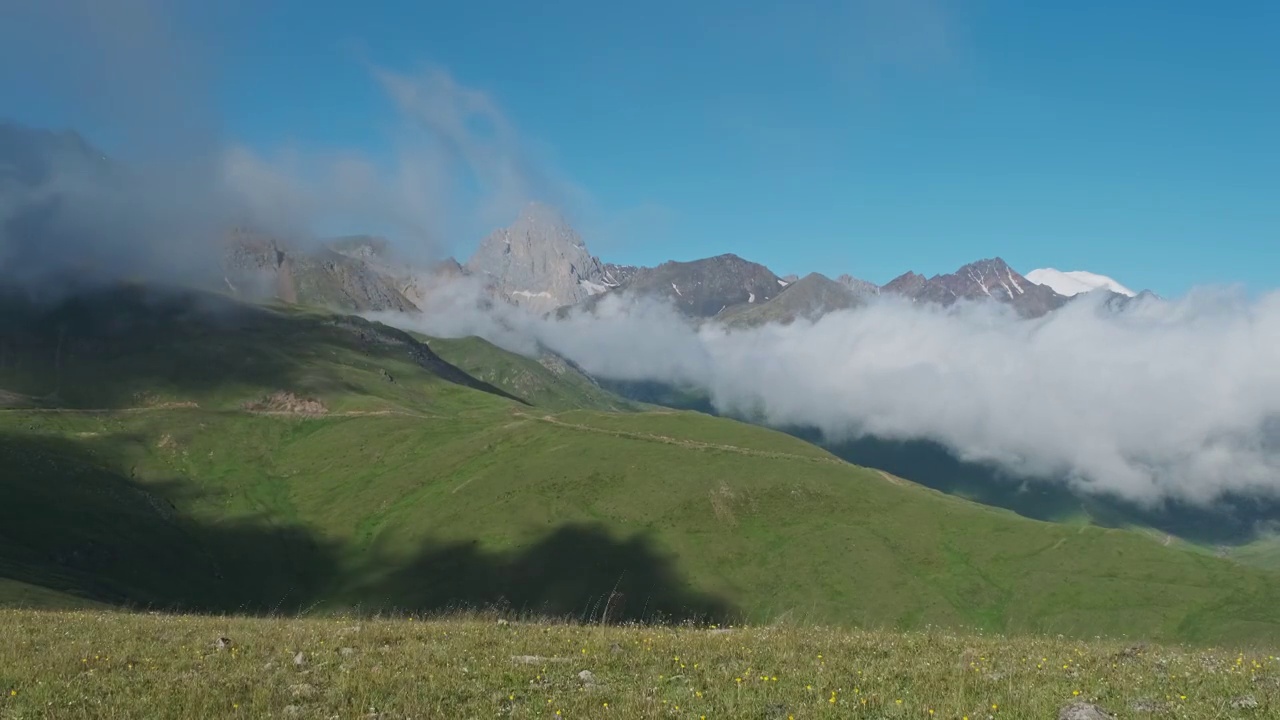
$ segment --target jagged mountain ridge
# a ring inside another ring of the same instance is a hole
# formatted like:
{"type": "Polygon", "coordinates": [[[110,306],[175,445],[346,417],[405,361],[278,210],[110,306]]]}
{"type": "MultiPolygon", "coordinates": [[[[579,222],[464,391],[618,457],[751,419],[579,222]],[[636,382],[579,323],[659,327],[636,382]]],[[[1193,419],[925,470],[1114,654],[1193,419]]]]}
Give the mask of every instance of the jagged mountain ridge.
{"type": "MultiPolygon", "coordinates": [[[[690,261],[669,261],[652,268],[638,268],[631,272],[626,283],[612,290],[634,297],[660,298],[669,301],[684,315],[698,319],[712,318],[740,306],[763,305],[779,295],[787,285],[765,266],[744,259],[734,254],[723,254],[717,256],[690,261]]],[[[589,306],[598,301],[598,296],[587,301],[589,306]]]]}
{"type": "MultiPolygon", "coordinates": [[[[844,281],[845,276],[840,280],[833,280],[819,273],[811,273],[803,278],[788,283],[775,298],[765,303],[741,305],[726,311],[716,318],[731,327],[751,327],[775,322],[789,324],[800,319],[813,321],[831,312],[857,307],[865,303],[866,298],[876,293],[863,286],[844,281]]],[[[873,288],[874,284],[858,281],[873,288]]]]}
{"type": "MultiPolygon", "coordinates": [[[[227,256],[226,284],[241,296],[262,296],[357,311],[382,310],[413,311],[421,308],[431,289],[441,282],[471,274],[486,279],[492,299],[502,299],[537,313],[584,303],[611,291],[666,297],[691,318],[713,318],[738,306],[762,306],[774,301],[794,279],[779,278],[765,267],[730,254],[645,268],[603,262],[588,251],[585,242],[557,210],[531,202],[510,227],[493,232],[464,266],[451,260],[426,268],[412,268],[389,257],[387,240],[365,236],[341,237],[322,247],[283,247],[280,242],[238,236],[227,256]]],[[[928,278],[909,272],[881,287],[843,274],[838,280],[862,297],[885,292],[946,305],[956,301],[993,299],[1013,306],[1022,316],[1037,317],[1064,305],[1082,285],[1130,296],[1134,293],[1105,276],[1077,273],[1055,273],[1071,281],[1070,288],[1038,271],[1021,276],[998,257],[966,265],[953,273],[928,278]]],[[[92,168],[93,174],[118,172],[113,164],[79,134],[35,129],[0,121],[0,187],[28,187],[43,182],[55,170],[68,166],[92,168]]],[[[807,305],[795,311],[777,307],[778,317],[812,316],[816,309],[807,305]]],[[[9,248],[8,265],[24,264],[23,244],[9,248]]],[[[27,226],[9,226],[27,237],[33,233],[27,226]]],[[[795,303],[800,294],[793,294],[787,303],[795,303]]]]}
{"type": "Polygon", "coordinates": [[[223,259],[226,285],[235,296],[247,299],[275,299],[289,303],[300,303],[358,312],[388,310],[415,313],[419,308],[407,298],[393,278],[369,262],[377,247],[372,243],[355,244],[345,238],[330,246],[321,245],[313,248],[294,247],[273,236],[237,228],[228,237],[223,259]]]}
{"type": "Polygon", "coordinates": [[[981,301],[989,299],[1011,305],[1023,317],[1038,317],[1062,306],[1068,299],[1048,287],[1036,284],[1016,272],[1002,258],[996,257],[973,262],[963,266],[953,273],[933,276],[928,278],[910,271],[899,276],[882,287],[883,292],[901,295],[916,301],[932,302],[947,306],[960,300],[981,301]]]}

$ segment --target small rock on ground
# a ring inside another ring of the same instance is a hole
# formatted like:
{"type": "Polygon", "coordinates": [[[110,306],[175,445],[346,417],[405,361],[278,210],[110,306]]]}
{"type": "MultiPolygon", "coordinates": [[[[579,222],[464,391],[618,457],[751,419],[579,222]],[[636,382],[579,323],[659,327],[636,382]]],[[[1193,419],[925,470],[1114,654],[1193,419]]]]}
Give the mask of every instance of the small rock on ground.
{"type": "Polygon", "coordinates": [[[1099,707],[1090,703],[1084,702],[1075,702],[1059,710],[1058,720],[1115,720],[1115,717],[1099,707]]]}
{"type": "Polygon", "coordinates": [[[1249,709],[1256,709],[1259,705],[1256,699],[1251,695],[1246,695],[1233,698],[1230,703],[1231,707],[1238,710],[1249,709]]]}
{"type": "Polygon", "coordinates": [[[316,692],[315,687],[307,683],[302,683],[291,686],[290,690],[293,696],[297,698],[307,698],[313,696],[316,692]]]}
{"type": "Polygon", "coordinates": [[[511,660],[518,664],[564,663],[569,661],[569,658],[536,656],[530,655],[519,655],[517,656],[512,656],[511,660]]]}
{"type": "Polygon", "coordinates": [[[1172,703],[1147,698],[1143,698],[1134,701],[1130,706],[1132,711],[1140,713],[1150,713],[1155,714],[1168,712],[1172,703]]]}

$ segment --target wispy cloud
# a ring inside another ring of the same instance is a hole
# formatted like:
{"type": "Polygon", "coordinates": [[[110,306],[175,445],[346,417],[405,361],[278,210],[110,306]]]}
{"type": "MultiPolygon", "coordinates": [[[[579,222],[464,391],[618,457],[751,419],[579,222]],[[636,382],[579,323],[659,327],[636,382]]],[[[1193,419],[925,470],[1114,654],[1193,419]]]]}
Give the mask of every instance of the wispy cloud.
{"type": "Polygon", "coordinates": [[[389,157],[374,157],[358,149],[316,152],[294,147],[264,155],[243,147],[231,148],[226,157],[226,177],[254,210],[257,222],[314,233],[326,225],[369,226],[390,231],[401,252],[415,258],[436,257],[459,248],[512,221],[527,202],[540,201],[563,208],[569,214],[587,205],[586,194],[532,153],[510,118],[486,91],[464,84],[443,68],[429,67],[412,75],[369,64],[371,77],[388,95],[397,110],[389,157]]]}

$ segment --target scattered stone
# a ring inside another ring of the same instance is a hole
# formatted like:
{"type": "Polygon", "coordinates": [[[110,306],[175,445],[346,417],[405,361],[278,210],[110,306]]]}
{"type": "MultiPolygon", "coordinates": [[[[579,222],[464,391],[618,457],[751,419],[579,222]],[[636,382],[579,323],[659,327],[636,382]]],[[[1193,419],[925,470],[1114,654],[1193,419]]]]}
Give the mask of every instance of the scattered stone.
{"type": "Polygon", "coordinates": [[[1245,695],[1233,698],[1230,702],[1231,709],[1242,710],[1250,710],[1255,709],[1260,705],[1252,695],[1245,695]]]}
{"type": "Polygon", "coordinates": [[[619,654],[623,652],[623,648],[620,644],[615,642],[610,646],[610,652],[614,654],[619,654]]]}
{"type": "Polygon", "coordinates": [[[313,685],[306,683],[291,685],[290,689],[292,696],[296,698],[309,698],[315,695],[316,691],[315,687],[313,685]]]}
{"type": "Polygon", "coordinates": [[[341,647],[338,651],[339,654],[344,657],[350,657],[355,654],[355,650],[350,647],[341,647]]]}
{"type": "Polygon", "coordinates": [[[1077,701],[1059,710],[1058,720],[1115,720],[1115,717],[1098,706],[1090,703],[1077,701]]]}
{"type": "Polygon", "coordinates": [[[596,679],[593,673],[588,670],[583,670],[578,673],[578,679],[584,686],[589,688],[596,686],[596,679]]]}
{"type": "Polygon", "coordinates": [[[302,651],[298,651],[295,655],[293,659],[294,664],[298,667],[302,667],[306,665],[306,659],[305,655],[302,651]]]}
{"type": "Polygon", "coordinates": [[[518,664],[525,664],[562,663],[569,662],[570,658],[552,657],[546,657],[530,655],[511,656],[512,661],[518,664]]]}
{"type": "Polygon", "coordinates": [[[286,716],[296,716],[300,714],[301,710],[299,706],[290,704],[284,707],[283,710],[283,714],[286,716]]]}
{"type": "Polygon", "coordinates": [[[252,412],[275,414],[306,415],[310,416],[327,414],[328,409],[321,401],[311,398],[303,398],[286,391],[277,391],[255,401],[248,401],[242,404],[243,409],[252,412]]]}
{"type": "Polygon", "coordinates": [[[762,720],[786,720],[789,716],[788,709],[786,705],[782,703],[772,703],[763,708],[762,720]]]}
{"type": "Polygon", "coordinates": [[[505,619],[501,618],[499,618],[496,624],[499,626],[505,626],[509,625],[509,621],[505,619]]]}
{"type": "Polygon", "coordinates": [[[263,669],[268,671],[274,669],[277,665],[275,661],[274,660],[266,662],[263,669]]]}
{"type": "Polygon", "coordinates": [[[1171,709],[1171,703],[1147,698],[1142,698],[1135,701],[1131,704],[1131,708],[1134,712],[1155,714],[1160,713],[1164,713],[1171,709]]]}
{"type": "Polygon", "coordinates": [[[1138,643],[1138,644],[1127,647],[1119,653],[1122,656],[1128,656],[1126,657],[1136,656],[1145,652],[1150,648],[1146,643],[1138,643]]]}
{"type": "Polygon", "coordinates": [[[226,650],[230,648],[232,644],[232,642],[229,638],[225,637],[219,637],[215,643],[215,648],[218,650],[226,650]]]}

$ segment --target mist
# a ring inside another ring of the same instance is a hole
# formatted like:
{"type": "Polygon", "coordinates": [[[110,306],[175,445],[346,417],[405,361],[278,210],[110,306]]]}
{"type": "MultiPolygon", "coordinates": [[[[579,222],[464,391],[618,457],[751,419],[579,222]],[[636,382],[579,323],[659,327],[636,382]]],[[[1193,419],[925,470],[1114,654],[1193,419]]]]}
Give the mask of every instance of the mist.
{"type": "Polygon", "coordinates": [[[357,148],[334,147],[293,137],[246,144],[226,132],[216,89],[227,54],[226,30],[253,21],[252,6],[235,3],[224,6],[132,0],[106,5],[88,0],[16,0],[0,9],[0,92],[39,102],[0,110],[0,275],[5,285],[54,296],[91,285],[126,280],[206,287],[221,285],[222,263],[233,228],[270,235],[284,246],[305,250],[336,235],[373,233],[387,237],[401,260],[423,265],[446,257],[460,240],[469,242],[514,219],[525,202],[539,200],[570,209],[585,195],[535,152],[494,98],[429,63],[403,72],[351,56],[386,99],[388,111],[370,112],[368,142],[357,148]]]}
{"type": "Polygon", "coordinates": [[[378,319],[439,336],[479,335],[509,350],[532,355],[544,348],[563,355],[596,377],[624,381],[653,381],[703,389],[718,412],[777,427],[813,427],[831,443],[870,435],[891,440],[930,440],[946,446],[962,460],[990,463],[1017,476],[1070,485],[1074,491],[1113,496],[1148,507],[1170,500],[1206,507],[1228,495],[1280,496],[1280,292],[1252,298],[1231,288],[1205,288],[1173,302],[1147,298],[1120,312],[1107,308],[1101,294],[1088,295],[1045,317],[1026,321],[996,303],[967,303],[945,308],[882,297],[866,307],[831,313],[815,321],[729,331],[711,322],[696,327],[663,301],[607,296],[594,313],[575,311],[562,319],[530,316],[513,307],[480,308],[475,286],[445,285],[422,316],[380,315],[378,319]]]}
{"type": "Polygon", "coordinates": [[[371,232],[388,237],[400,258],[417,264],[430,263],[457,251],[459,239],[473,240],[513,221],[527,202],[541,201],[569,211],[582,204],[583,193],[536,155],[494,98],[482,90],[465,84],[443,68],[428,64],[407,73],[365,62],[371,82],[382,91],[395,109],[391,129],[378,137],[389,149],[383,158],[358,149],[317,149],[294,143],[263,153],[242,145],[229,146],[223,160],[224,177],[242,201],[254,224],[280,234],[313,238],[352,232],[371,232]]]}
{"type": "Polygon", "coordinates": [[[0,274],[8,283],[47,293],[111,280],[196,281],[204,278],[217,255],[209,239],[228,214],[218,178],[219,128],[208,98],[210,37],[187,34],[167,5],[149,0],[127,0],[109,5],[81,0],[15,0],[4,8],[0,33],[0,85],[12,96],[39,99],[34,108],[12,107],[0,119],[0,274]],[[82,118],[84,127],[41,129],[21,124],[29,113],[82,118]]]}

